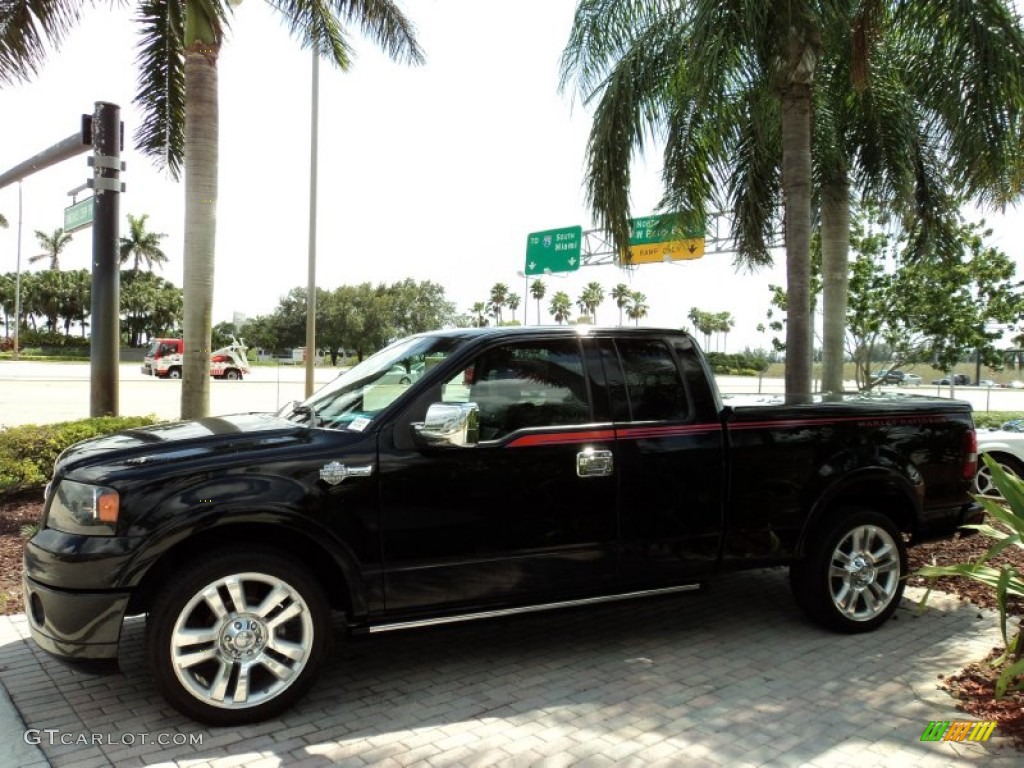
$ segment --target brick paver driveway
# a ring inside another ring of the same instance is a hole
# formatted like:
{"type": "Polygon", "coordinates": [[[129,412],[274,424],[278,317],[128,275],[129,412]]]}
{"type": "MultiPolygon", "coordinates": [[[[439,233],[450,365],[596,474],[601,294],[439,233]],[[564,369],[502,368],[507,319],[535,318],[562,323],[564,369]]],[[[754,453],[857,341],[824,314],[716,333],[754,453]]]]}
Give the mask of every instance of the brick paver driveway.
{"type": "Polygon", "coordinates": [[[958,720],[950,699],[936,688],[937,678],[982,655],[997,639],[993,617],[947,599],[933,600],[934,608],[921,617],[907,599],[889,626],[867,636],[834,636],[805,621],[792,603],[784,569],[726,575],[696,594],[376,636],[342,642],[311,696],[279,720],[237,729],[205,729],[169,710],[156,693],[142,659],[143,624],[131,619],[125,629],[121,675],[93,678],[62,667],[29,644],[24,616],[0,620],[0,676],[38,747],[25,745],[20,721],[7,723],[2,741],[31,750],[17,760],[71,767],[160,765],[262,768],[287,765],[695,765],[934,766],[950,764],[1020,765],[1020,756],[998,733],[986,744],[921,743],[920,736],[930,720],[958,720]]]}

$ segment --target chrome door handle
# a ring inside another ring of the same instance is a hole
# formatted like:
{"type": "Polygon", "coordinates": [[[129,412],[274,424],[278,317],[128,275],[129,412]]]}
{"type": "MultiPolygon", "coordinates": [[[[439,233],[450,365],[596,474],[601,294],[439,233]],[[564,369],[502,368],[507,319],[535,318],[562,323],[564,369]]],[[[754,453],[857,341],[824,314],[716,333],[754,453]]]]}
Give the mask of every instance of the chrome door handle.
{"type": "Polygon", "coordinates": [[[577,475],[582,478],[590,477],[610,476],[613,471],[613,453],[609,450],[597,450],[588,447],[577,454],[577,475]]]}

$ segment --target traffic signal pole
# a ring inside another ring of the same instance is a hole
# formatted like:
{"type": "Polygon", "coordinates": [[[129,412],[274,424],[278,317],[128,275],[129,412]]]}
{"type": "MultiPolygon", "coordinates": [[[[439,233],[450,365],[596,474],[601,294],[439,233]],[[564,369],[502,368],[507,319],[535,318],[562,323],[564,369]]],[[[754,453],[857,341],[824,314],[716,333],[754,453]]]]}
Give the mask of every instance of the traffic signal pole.
{"type": "Polygon", "coordinates": [[[95,201],[93,227],[92,285],[91,315],[92,319],[90,413],[92,417],[118,414],[119,325],[119,197],[124,188],[119,173],[124,169],[120,157],[123,140],[119,105],[96,101],[93,115],[82,115],[81,130],[45,150],[0,174],[0,189],[35,173],[93,148],[93,155],[88,159],[94,173],[87,185],[94,189],[95,201]]]}

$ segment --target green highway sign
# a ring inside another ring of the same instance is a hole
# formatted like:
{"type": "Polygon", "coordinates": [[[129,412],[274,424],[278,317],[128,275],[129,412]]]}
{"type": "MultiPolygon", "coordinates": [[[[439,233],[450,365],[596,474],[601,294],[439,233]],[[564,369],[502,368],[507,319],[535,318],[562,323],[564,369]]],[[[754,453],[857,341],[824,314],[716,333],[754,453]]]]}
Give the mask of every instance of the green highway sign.
{"type": "Polygon", "coordinates": [[[705,235],[705,227],[701,225],[694,225],[683,220],[682,214],[664,214],[632,219],[632,233],[629,241],[630,245],[642,245],[675,241],[697,239],[703,239],[705,235]]]}
{"type": "Polygon", "coordinates": [[[525,275],[539,275],[551,272],[569,272],[579,270],[582,239],[582,226],[571,227],[530,233],[527,240],[526,262],[525,275]]]}
{"type": "Polygon", "coordinates": [[[93,221],[94,205],[94,197],[90,197],[65,208],[64,211],[64,224],[63,228],[65,232],[70,233],[92,225],[93,221]]]}

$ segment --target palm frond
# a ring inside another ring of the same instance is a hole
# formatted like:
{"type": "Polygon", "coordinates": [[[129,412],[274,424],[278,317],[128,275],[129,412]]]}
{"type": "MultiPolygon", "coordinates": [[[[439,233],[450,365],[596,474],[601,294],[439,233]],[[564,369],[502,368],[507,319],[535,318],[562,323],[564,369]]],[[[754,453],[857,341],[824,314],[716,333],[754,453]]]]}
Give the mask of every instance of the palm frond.
{"type": "Polygon", "coordinates": [[[143,118],[135,134],[136,141],[142,153],[156,159],[158,165],[166,167],[173,178],[179,178],[183,167],[185,144],[184,128],[186,99],[184,62],[185,6],[184,0],[140,0],[136,19],[141,26],[141,38],[136,59],[139,70],[138,90],[132,102],[141,109],[143,118]]]}
{"type": "Polygon", "coordinates": [[[79,20],[81,8],[85,3],[80,0],[3,0],[0,4],[0,83],[14,83],[26,80],[39,72],[50,46],[58,47],[70,30],[79,20]]]}
{"type": "Polygon", "coordinates": [[[672,69],[679,58],[677,47],[681,41],[675,20],[665,18],[650,28],[618,62],[594,97],[598,99],[587,147],[586,194],[599,225],[607,230],[617,251],[624,256],[628,254],[628,246],[631,233],[629,192],[631,163],[635,153],[642,153],[647,135],[655,133],[663,120],[665,83],[671,81],[672,69]]]}
{"type": "Polygon", "coordinates": [[[943,141],[942,152],[950,164],[951,184],[983,204],[1001,206],[1019,192],[1021,123],[1024,116],[1024,33],[1017,17],[1006,0],[933,0],[923,3],[901,0],[893,17],[902,29],[903,40],[917,55],[908,62],[907,80],[932,115],[931,131],[943,141]]]}
{"type": "Polygon", "coordinates": [[[424,55],[416,39],[414,26],[392,0],[275,0],[270,4],[281,13],[292,36],[300,40],[304,46],[315,46],[320,55],[343,70],[348,68],[354,55],[354,51],[346,36],[344,25],[355,24],[393,60],[405,63],[420,64],[424,62],[424,55]]]}
{"type": "Polygon", "coordinates": [[[559,90],[564,92],[573,82],[584,100],[589,99],[621,57],[634,47],[637,39],[644,37],[646,28],[669,15],[681,18],[686,4],[667,0],[580,0],[577,5],[572,28],[561,58],[559,90]]]}

